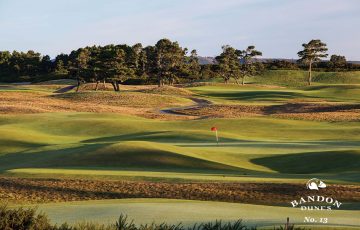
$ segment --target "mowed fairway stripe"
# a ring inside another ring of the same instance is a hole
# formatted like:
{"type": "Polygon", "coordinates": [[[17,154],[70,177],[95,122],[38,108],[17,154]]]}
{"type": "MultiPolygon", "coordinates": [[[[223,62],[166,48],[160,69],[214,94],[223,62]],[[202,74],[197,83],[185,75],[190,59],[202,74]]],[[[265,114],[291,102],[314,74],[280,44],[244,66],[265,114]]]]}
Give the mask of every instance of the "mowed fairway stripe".
{"type": "Polygon", "coordinates": [[[264,182],[265,179],[267,183],[303,183],[308,179],[305,176],[297,178],[291,178],[295,176],[289,178],[285,178],[280,176],[277,178],[273,175],[265,176],[267,175],[255,175],[251,176],[230,174],[196,173],[167,172],[145,171],[132,171],[110,170],[97,170],[75,169],[52,169],[46,168],[42,169],[38,168],[25,168],[21,169],[17,169],[7,170],[6,172],[10,174],[17,175],[27,175],[43,177],[61,177],[61,175],[78,176],[85,176],[88,178],[97,177],[97,176],[120,178],[126,179],[128,177],[134,178],[138,177],[141,179],[149,178],[149,180],[158,178],[159,179],[163,178],[170,179],[179,179],[193,181],[223,181],[246,182],[264,182]],[[274,176],[273,178],[270,176],[274,176]]]}

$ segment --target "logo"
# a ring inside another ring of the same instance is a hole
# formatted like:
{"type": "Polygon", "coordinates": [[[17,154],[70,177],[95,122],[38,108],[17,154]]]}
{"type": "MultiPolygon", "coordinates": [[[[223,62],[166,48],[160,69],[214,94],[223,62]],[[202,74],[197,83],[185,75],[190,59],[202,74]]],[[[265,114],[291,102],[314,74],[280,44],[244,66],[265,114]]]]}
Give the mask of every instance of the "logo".
{"type": "Polygon", "coordinates": [[[317,223],[326,224],[330,223],[330,219],[326,216],[325,212],[333,211],[331,210],[336,209],[340,209],[342,203],[335,198],[327,195],[321,194],[321,190],[322,190],[328,186],[321,180],[316,178],[312,178],[306,182],[306,188],[311,191],[307,191],[304,195],[297,198],[291,201],[290,202],[291,207],[300,209],[302,211],[306,212],[303,222],[312,224],[317,223]],[[324,212],[323,217],[318,217],[312,216],[314,211],[319,212],[324,212]]]}
{"type": "Polygon", "coordinates": [[[313,178],[309,180],[306,184],[307,189],[312,190],[317,190],[321,189],[326,188],[326,184],[322,181],[316,178],[313,178]]]}
{"type": "MultiPolygon", "coordinates": [[[[290,202],[291,206],[294,208],[298,207],[302,210],[332,210],[332,208],[340,209],[339,208],[343,204],[334,198],[328,196],[324,196],[316,192],[316,194],[312,194],[303,196],[290,202]]],[[[318,190],[318,191],[327,187],[327,186],[324,182],[319,179],[315,178],[311,178],[313,179],[308,180],[306,184],[306,188],[313,191],[314,190],[318,190]]]]}

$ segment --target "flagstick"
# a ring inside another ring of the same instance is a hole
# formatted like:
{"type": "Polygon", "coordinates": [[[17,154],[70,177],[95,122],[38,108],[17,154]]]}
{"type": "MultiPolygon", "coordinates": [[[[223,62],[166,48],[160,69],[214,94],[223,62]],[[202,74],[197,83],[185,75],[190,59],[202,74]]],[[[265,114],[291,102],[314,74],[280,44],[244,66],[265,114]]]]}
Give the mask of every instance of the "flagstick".
{"type": "Polygon", "coordinates": [[[216,136],[217,146],[219,144],[218,135],[217,129],[215,132],[216,132],[216,136]]]}

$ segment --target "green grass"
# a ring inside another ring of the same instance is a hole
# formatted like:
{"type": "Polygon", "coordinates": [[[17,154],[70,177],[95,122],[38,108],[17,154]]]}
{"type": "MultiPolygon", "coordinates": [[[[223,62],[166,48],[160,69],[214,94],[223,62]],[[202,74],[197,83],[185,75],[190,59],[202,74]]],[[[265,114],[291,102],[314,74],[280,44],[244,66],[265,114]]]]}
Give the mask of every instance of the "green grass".
{"type": "MultiPolygon", "coordinates": [[[[294,87],[299,86],[305,86],[307,83],[308,72],[301,70],[271,70],[267,71],[260,75],[248,81],[259,84],[269,84],[294,87]]],[[[360,71],[340,72],[321,72],[313,71],[313,82],[316,84],[322,83],[323,84],[360,84],[360,71]]]]}
{"type": "MultiPolygon", "coordinates": [[[[334,123],[283,119],[271,117],[250,117],[238,119],[211,119],[180,121],[162,121],[114,114],[76,113],[44,113],[24,115],[0,115],[0,171],[14,175],[33,175],[44,176],[43,170],[57,169],[51,175],[79,176],[90,171],[94,177],[163,179],[178,180],[207,180],[211,179],[222,180],[248,181],[262,178],[266,181],[279,179],[296,180],[318,175],[331,180],[344,183],[360,183],[359,171],[360,127],[359,122],[338,122],[334,123]],[[220,145],[214,143],[214,133],[209,130],[213,126],[219,127],[220,145]],[[325,158],[327,163],[319,168],[313,164],[325,158]],[[165,174],[159,172],[169,172],[170,177],[165,174]],[[294,166],[293,162],[303,162],[294,166]]],[[[301,99],[311,101],[325,100],[346,103],[358,102],[360,98],[360,85],[319,85],[297,88],[279,88],[256,86],[214,85],[189,88],[196,94],[218,103],[236,103],[279,104],[301,99]]],[[[101,94],[105,94],[107,99],[117,101],[112,92],[87,92],[77,94],[68,92],[61,97],[73,100],[79,100],[101,94]]],[[[42,85],[35,85],[17,89],[26,91],[37,90],[42,85]]],[[[181,101],[186,99],[173,96],[181,101]]]]}
{"type": "Polygon", "coordinates": [[[280,155],[268,157],[254,159],[253,162],[265,166],[282,173],[304,174],[311,173],[332,173],[342,171],[357,171],[360,167],[360,151],[352,150],[347,151],[326,151],[294,154],[280,155]]]}
{"type": "Polygon", "coordinates": [[[336,226],[351,227],[360,227],[360,222],[358,218],[360,211],[354,211],[334,210],[330,212],[307,211],[305,212],[297,208],[265,206],[261,205],[240,204],[220,202],[212,202],[162,199],[123,199],[121,200],[105,200],[78,202],[56,203],[37,205],[39,210],[48,214],[53,223],[63,223],[61,222],[75,223],[81,221],[88,221],[102,223],[111,223],[118,218],[120,214],[124,214],[128,215],[129,219],[134,219],[135,224],[156,223],[160,223],[165,222],[171,224],[176,224],[180,222],[186,226],[196,223],[212,221],[216,220],[231,221],[243,219],[245,224],[250,225],[255,225],[259,227],[283,225],[286,220],[286,217],[290,217],[291,222],[297,224],[304,224],[304,216],[310,216],[316,218],[327,217],[329,222],[326,226],[336,226]]]}
{"type": "Polygon", "coordinates": [[[203,86],[190,88],[193,92],[205,98],[220,104],[245,104],[249,103],[254,104],[279,104],[299,100],[316,102],[323,101],[353,103],[358,103],[360,98],[360,85],[328,85],[306,86],[295,88],[269,88],[260,86],[250,85],[241,86],[237,85],[215,85],[213,86],[203,86]]]}
{"type": "Polygon", "coordinates": [[[14,171],[14,169],[31,168],[86,170],[96,170],[101,177],[102,170],[137,171],[187,173],[194,173],[240,175],[248,177],[293,178],[298,179],[297,175],[288,175],[294,171],[283,171],[266,162],[274,156],[280,157],[285,156],[283,161],[287,161],[287,157],[307,155],[307,160],[315,160],[319,158],[319,154],[324,154],[330,161],[334,160],[332,165],[335,169],[328,171],[313,171],[313,167],[304,167],[301,172],[306,174],[326,172],[326,176],[334,180],[345,181],[343,174],[354,174],[350,181],[359,182],[359,167],[354,163],[352,167],[342,167],[343,161],[335,160],[345,154],[348,161],[357,160],[357,154],[346,155],[350,151],[359,151],[360,123],[334,123],[288,120],[269,118],[217,119],[182,121],[159,121],[140,118],[109,114],[73,113],[52,113],[50,114],[18,115],[1,115],[0,130],[0,142],[2,149],[0,156],[0,168],[2,172],[23,173],[27,171],[14,171]],[[209,128],[214,125],[218,126],[221,143],[218,147],[214,141],[214,135],[209,128]],[[328,151],[336,151],[331,154],[327,154],[328,151]],[[266,159],[265,164],[262,159],[266,159]]]}

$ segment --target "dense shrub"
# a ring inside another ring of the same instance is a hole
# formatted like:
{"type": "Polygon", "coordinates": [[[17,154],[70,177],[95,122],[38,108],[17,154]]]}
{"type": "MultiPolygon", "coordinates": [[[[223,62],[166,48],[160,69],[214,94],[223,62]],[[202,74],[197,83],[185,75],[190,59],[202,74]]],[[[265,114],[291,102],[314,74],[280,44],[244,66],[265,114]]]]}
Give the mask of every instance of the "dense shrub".
{"type": "Polygon", "coordinates": [[[53,229],[50,224],[48,218],[43,214],[36,214],[36,209],[25,209],[21,208],[13,209],[9,209],[5,206],[0,206],[0,229],[3,230],[48,230],[53,229]]]}

